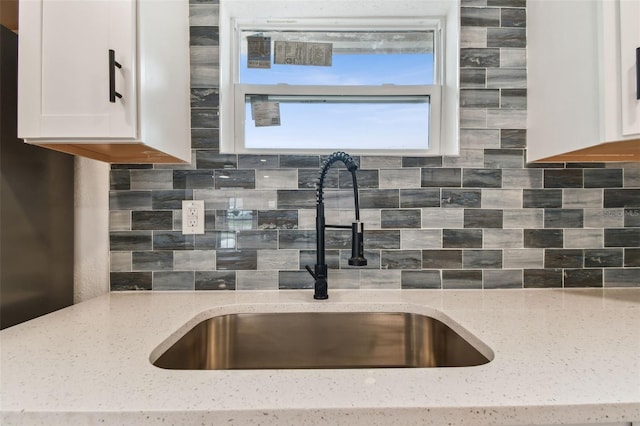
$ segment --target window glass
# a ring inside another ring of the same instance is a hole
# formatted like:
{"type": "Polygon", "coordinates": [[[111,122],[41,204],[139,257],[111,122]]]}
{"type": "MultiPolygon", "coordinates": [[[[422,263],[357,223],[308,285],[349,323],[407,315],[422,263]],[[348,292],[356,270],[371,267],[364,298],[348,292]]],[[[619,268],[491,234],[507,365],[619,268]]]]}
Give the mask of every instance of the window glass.
{"type": "Polygon", "coordinates": [[[340,149],[349,150],[365,148],[371,150],[424,149],[427,145],[429,130],[429,117],[430,107],[428,95],[390,96],[330,96],[326,95],[306,96],[287,95],[283,96],[247,95],[245,99],[245,146],[249,149],[280,149],[285,150],[305,148],[316,149],[340,149]],[[268,104],[271,109],[255,110],[257,104],[262,105],[268,104]]]}
{"type": "Polygon", "coordinates": [[[239,58],[240,84],[334,85],[427,85],[434,84],[434,34],[433,30],[414,31],[274,31],[242,30],[241,35],[241,45],[239,58]],[[277,63],[276,56],[277,45],[294,48],[296,42],[300,48],[313,43],[322,43],[330,49],[329,63],[321,65],[294,65],[277,63]],[[261,65],[251,61],[256,58],[255,45],[260,46],[264,60],[261,65]],[[262,45],[257,44],[256,40],[262,40],[262,45]]]}

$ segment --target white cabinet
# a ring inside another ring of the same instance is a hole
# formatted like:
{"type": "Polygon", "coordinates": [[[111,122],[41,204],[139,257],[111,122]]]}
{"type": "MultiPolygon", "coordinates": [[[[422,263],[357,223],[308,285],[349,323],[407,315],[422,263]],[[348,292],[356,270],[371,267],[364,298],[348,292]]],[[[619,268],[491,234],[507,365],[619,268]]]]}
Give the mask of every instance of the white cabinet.
{"type": "Polygon", "coordinates": [[[528,24],[528,161],[640,161],[640,102],[637,98],[637,78],[636,49],[640,47],[640,0],[577,0],[569,2],[562,0],[531,0],[527,2],[528,24]]]}
{"type": "Polygon", "coordinates": [[[640,133],[640,69],[640,19],[640,0],[620,0],[620,65],[621,87],[622,137],[639,137],[640,133]]]}
{"type": "Polygon", "coordinates": [[[190,160],[189,55],[188,0],[20,0],[18,134],[25,142],[108,162],[176,163],[190,160]]]}

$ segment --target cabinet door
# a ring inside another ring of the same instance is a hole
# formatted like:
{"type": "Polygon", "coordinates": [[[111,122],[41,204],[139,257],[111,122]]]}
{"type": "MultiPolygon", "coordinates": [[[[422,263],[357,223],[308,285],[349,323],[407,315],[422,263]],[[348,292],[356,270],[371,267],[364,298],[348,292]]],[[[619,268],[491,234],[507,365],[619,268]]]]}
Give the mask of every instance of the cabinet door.
{"type": "Polygon", "coordinates": [[[622,135],[627,136],[640,135],[640,100],[638,100],[640,89],[637,73],[636,54],[636,49],[640,48],[640,1],[636,0],[620,0],[620,35],[621,87],[622,135]]]}
{"type": "Polygon", "coordinates": [[[135,56],[135,0],[41,0],[21,2],[20,33],[20,64],[21,114],[20,136],[26,138],[132,138],[136,136],[136,125],[135,56]],[[121,68],[115,67],[113,73],[115,90],[123,97],[110,101],[110,69],[109,50],[113,50],[115,59],[121,68]]]}

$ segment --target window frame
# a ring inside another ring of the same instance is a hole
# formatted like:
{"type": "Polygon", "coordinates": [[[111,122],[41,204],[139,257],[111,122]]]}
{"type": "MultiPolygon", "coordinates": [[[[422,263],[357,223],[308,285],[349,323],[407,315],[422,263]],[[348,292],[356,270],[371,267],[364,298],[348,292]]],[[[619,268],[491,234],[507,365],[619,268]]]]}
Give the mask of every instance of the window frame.
{"type": "MultiPolygon", "coordinates": [[[[247,0],[220,0],[220,152],[225,153],[252,154],[294,154],[325,153],[333,150],[308,148],[284,149],[280,148],[266,149],[246,148],[244,139],[246,95],[335,95],[340,94],[382,96],[405,95],[429,95],[429,146],[419,150],[394,148],[373,150],[349,148],[350,153],[361,155],[376,154],[428,155],[458,154],[458,84],[457,59],[458,39],[456,30],[452,41],[444,35],[452,17],[441,13],[419,17],[411,12],[416,8],[406,9],[410,16],[388,15],[373,17],[368,9],[360,10],[371,0],[353,0],[348,3],[355,7],[351,13],[345,13],[338,18],[334,17],[293,18],[298,11],[295,7],[285,16],[264,19],[260,17],[258,2],[247,0]],[[242,31],[258,29],[268,31],[288,30],[315,31],[434,31],[434,85],[426,85],[328,86],[273,84],[265,85],[240,83],[240,62],[242,31]],[[450,49],[456,50],[454,65],[455,73],[451,73],[450,49]]],[[[319,1],[280,0],[281,3],[293,6],[297,2],[309,5],[319,1]]],[[[417,4],[415,0],[399,0],[401,4],[417,4]]],[[[448,10],[459,10],[459,3],[457,7],[448,10]]]]}
{"type": "MultiPolygon", "coordinates": [[[[236,152],[241,153],[255,153],[266,154],[285,151],[289,153],[307,153],[311,151],[323,153],[332,152],[341,147],[330,149],[300,148],[277,148],[265,149],[247,148],[245,143],[246,99],[246,95],[284,95],[303,96],[308,95],[331,96],[369,96],[373,97],[398,96],[429,96],[429,136],[430,146],[423,150],[402,149],[403,153],[426,154],[430,152],[440,152],[440,87],[436,85],[394,86],[331,86],[327,85],[319,86],[309,85],[301,86],[279,85],[260,85],[236,84],[235,89],[234,116],[236,152]]],[[[388,154],[398,148],[393,148],[394,141],[390,140],[388,149],[374,149],[346,148],[352,153],[373,153],[388,154]]]]}

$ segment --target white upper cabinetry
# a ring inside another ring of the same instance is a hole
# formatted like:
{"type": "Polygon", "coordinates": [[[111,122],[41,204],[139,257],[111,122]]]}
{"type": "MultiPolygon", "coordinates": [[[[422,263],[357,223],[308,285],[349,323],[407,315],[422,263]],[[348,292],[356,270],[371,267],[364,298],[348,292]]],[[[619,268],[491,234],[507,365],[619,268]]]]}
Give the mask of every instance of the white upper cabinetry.
{"type": "Polygon", "coordinates": [[[18,134],[26,142],[65,152],[109,162],[177,163],[190,160],[189,37],[188,0],[20,0],[18,134]]]}
{"type": "Polygon", "coordinates": [[[640,103],[638,92],[637,50],[640,46],[640,0],[528,0],[528,161],[640,161],[640,103]]]}

